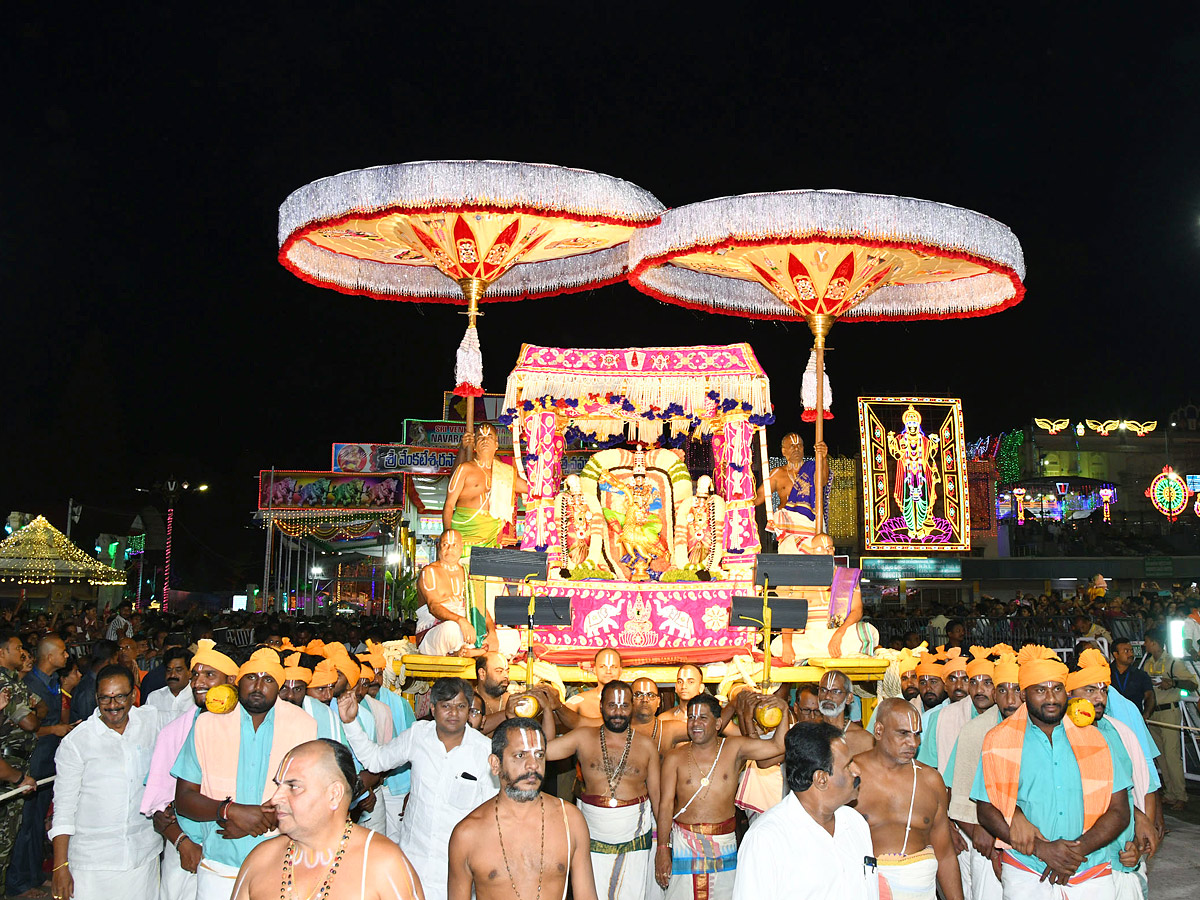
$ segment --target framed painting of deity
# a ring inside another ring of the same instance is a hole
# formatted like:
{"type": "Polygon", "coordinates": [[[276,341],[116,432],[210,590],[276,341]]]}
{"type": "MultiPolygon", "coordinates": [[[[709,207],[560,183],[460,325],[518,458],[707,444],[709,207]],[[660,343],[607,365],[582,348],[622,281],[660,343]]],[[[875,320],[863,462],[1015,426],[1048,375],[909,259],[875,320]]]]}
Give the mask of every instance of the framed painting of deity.
{"type": "Polygon", "coordinates": [[[920,397],[859,397],[858,404],[864,503],[865,542],[867,551],[965,551],[971,548],[971,521],[961,400],[920,397]]]}

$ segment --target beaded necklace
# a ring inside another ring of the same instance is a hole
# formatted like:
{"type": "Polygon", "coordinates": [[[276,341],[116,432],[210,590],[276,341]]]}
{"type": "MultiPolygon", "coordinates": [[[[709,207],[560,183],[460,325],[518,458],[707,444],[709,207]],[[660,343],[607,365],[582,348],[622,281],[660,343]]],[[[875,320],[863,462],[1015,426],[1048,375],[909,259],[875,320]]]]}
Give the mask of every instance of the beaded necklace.
{"type": "MultiPolygon", "coordinates": [[[[330,884],[337,872],[346,849],[353,827],[353,822],[348,820],[340,841],[333,863],[327,875],[314,894],[310,895],[306,900],[324,900],[328,895],[330,884]]],[[[281,900],[293,900],[293,878],[294,856],[296,845],[295,841],[290,841],[285,856],[283,866],[281,892],[281,900]]]]}

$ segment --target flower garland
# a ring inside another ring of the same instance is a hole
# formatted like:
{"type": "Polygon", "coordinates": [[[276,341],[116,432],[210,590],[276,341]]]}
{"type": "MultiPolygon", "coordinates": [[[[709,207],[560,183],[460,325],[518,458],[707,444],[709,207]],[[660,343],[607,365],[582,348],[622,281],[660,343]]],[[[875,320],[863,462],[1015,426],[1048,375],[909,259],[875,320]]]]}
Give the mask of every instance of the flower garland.
{"type": "MultiPolygon", "coordinates": [[[[580,417],[594,417],[598,414],[607,413],[618,418],[640,418],[649,421],[686,422],[688,435],[693,435],[703,422],[743,413],[752,426],[761,427],[775,423],[774,413],[753,414],[753,404],[734,398],[723,398],[715,391],[710,391],[705,395],[712,403],[712,415],[688,414],[680,404],[672,402],[663,408],[653,405],[642,411],[623,394],[612,392],[590,393],[584,398],[555,398],[548,395],[523,400],[519,407],[510,407],[496,420],[500,426],[509,427],[524,413],[539,411],[553,411],[569,418],[580,417]]],[[[594,433],[585,433],[571,424],[563,435],[569,440],[597,440],[594,433]]],[[[682,446],[683,435],[679,434],[668,443],[659,446],[682,446]]],[[[624,441],[622,437],[606,445],[611,446],[624,441]]]]}

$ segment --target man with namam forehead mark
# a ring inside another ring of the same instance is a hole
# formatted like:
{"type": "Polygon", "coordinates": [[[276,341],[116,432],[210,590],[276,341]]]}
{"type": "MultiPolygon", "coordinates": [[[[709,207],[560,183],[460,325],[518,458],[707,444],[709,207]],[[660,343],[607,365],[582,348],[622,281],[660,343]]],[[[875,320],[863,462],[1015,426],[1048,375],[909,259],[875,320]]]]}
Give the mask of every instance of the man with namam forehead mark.
{"type": "Polygon", "coordinates": [[[493,733],[489,763],[501,786],[500,794],[476,808],[454,828],[449,846],[448,900],[470,900],[473,889],[479,900],[525,900],[565,898],[569,884],[574,900],[597,900],[591,865],[588,829],[579,809],[540,791],[545,776],[546,740],[540,725],[529,719],[516,717],[504,720],[493,733]]]}
{"type": "Polygon", "coordinates": [[[622,681],[609,681],[601,691],[601,725],[584,725],[548,742],[547,759],[554,760],[577,756],[584,781],[584,792],[578,803],[590,833],[591,863],[598,896],[604,900],[643,900],[651,864],[652,826],[658,803],[660,762],[658,750],[649,737],[633,729],[633,693],[630,685],[622,681]]]}
{"type": "Polygon", "coordinates": [[[403,852],[392,842],[350,821],[349,810],[356,788],[355,766],[349,750],[336,741],[320,739],[299,745],[284,757],[274,778],[276,789],[268,803],[273,807],[281,834],[257,846],[243,862],[235,883],[233,900],[270,900],[319,896],[325,900],[425,900],[421,884],[403,852]]]}
{"type": "Polygon", "coordinates": [[[922,730],[920,713],[900,697],[883,700],[875,723],[875,748],[855,757],[862,779],[857,808],[868,822],[880,873],[888,882],[895,900],[933,899],[939,885],[947,900],[963,900],[963,893],[947,810],[948,802],[947,790],[937,770],[916,761],[922,730]]]}

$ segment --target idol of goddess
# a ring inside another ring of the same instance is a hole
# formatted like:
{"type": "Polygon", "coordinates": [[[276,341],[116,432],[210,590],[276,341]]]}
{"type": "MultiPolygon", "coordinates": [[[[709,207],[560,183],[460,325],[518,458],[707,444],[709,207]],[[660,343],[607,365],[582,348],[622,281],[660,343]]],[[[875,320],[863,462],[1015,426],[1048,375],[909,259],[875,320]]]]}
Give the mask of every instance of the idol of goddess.
{"type": "Polygon", "coordinates": [[[892,431],[887,434],[888,452],[898,460],[893,495],[903,517],[910,540],[921,540],[930,534],[934,525],[933,510],[940,476],[933,459],[940,447],[938,435],[926,436],[921,429],[921,416],[910,403],[902,418],[905,430],[898,435],[892,431]]]}
{"type": "Polygon", "coordinates": [[[697,483],[697,491],[691,502],[686,521],[687,558],[689,564],[703,570],[711,569],[715,562],[714,556],[718,519],[717,510],[712,493],[712,480],[707,476],[701,476],[697,483]]]}

